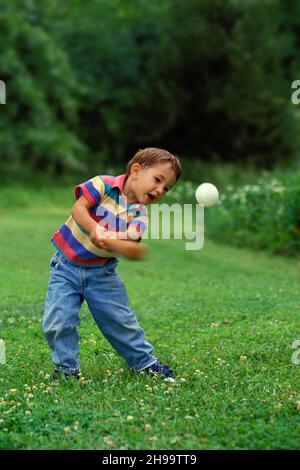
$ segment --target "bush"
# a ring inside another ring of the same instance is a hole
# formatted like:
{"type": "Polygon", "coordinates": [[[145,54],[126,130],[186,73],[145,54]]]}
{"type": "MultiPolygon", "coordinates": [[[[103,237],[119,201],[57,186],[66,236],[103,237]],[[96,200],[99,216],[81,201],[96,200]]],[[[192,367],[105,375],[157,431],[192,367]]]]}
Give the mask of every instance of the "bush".
{"type": "Polygon", "coordinates": [[[279,180],[267,174],[259,180],[257,185],[247,185],[236,189],[228,186],[226,194],[222,195],[217,207],[206,212],[206,230],[214,239],[240,246],[246,246],[258,249],[264,249],[272,253],[290,255],[295,255],[299,253],[300,245],[300,175],[290,176],[286,175],[279,180]]]}
{"type": "Polygon", "coordinates": [[[26,178],[36,172],[47,173],[54,175],[63,172],[84,170],[83,157],[86,150],[85,145],[77,137],[75,132],[78,115],[76,95],[78,95],[80,88],[70,65],[67,55],[55,38],[48,32],[36,24],[34,17],[29,17],[25,7],[13,3],[4,5],[0,20],[0,36],[1,78],[7,84],[7,104],[3,107],[0,122],[1,145],[0,154],[0,172],[2,178],[8,174],[18,177],[26,178]]]}
{"type": "Polygon", "coordinates": [[[288,0],[288,7],[283,6],[283,0],[227,0],[164,0],[136,0],[132,3],[121,0],[98,0],[63,2],[56,0],[41,2],[35,0],[7,2],[0,0],[1,13],[0,28],[1,79],[7,84],[7,104],[1,107],[0,133],[1,137],[1,178],[9,173],[15,176],[46,172],[56,176],[62,173],[96,173],[100,163],[122,164],[140,148],[148,146],[164,147],[177,154],[207,162],[215,161],[254,164],[263,168],[270,168],[298,157],[300,147],[299,114],[290,100],[291,83],[300,71],[298,58],[299,28],[297,0],[288,0]]]}

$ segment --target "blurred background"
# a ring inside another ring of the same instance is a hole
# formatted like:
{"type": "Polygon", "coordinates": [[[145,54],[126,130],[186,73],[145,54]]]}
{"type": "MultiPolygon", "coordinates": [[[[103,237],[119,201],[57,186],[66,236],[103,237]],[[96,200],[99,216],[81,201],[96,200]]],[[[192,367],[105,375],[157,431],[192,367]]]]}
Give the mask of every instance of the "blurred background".
{"type": "MultiPolygon", "coordinates": [[[[1,204],[32,204],[34,190],[43,191],[58,204],[64,200],[66,207],[73,199],[72,186],[97,174],[123,173],[127,162],[138,149],[149,146],[165,148],[181,158],[183,169],[182,181],[169,200],[192,201],[195,187],[205,180],[216,184],[224,196],[219,212],[214,212],[214,222],[210,225],[212,233],[220,233],[220,227],[249,224],[249,233],[243,235],[240,242],[248,244],[253,220],[257,223],[256,207],[274,202],[278,218],[286,209],[277,205],[285,190],[294,187],[292,196],[294,212],[282,230],[288,231],[299,249],[299,195],[297,191],[300,180],[300,107],[292,103],[292,82],[300,77],[299,49],[300,37],[300,3],[295,0],[181,0],[88,0],[57,1],[15,0],[11,2],[0,0],[0,79],[6,83],[6,103],[0,106],[0,156],[1,204]],[[249,210],[243,212],[237,204],[245,206],[245,198],[253,206],[250,221],[249,210]],[[64,197],[54,192],[55,188],[69,188],[64,197]],[[17,196],[11,201],[12,186],[17,196]],[[226,203],[230,214],[226,220],[226,203]],[[219,224],[214,230],[213,225],[218,218],[219,224]]],[[[282,244],[273,251],[290,252],[282,244]]],[[[264,228],[270,213],[261,220],[264,228]]],[[[235,243],[240,239],[235,232],[235,243]]],[[[227,238],[232,239],[232,229],[227,238]]],[[[270,234],[275,230],[271,224],[270,234]]]]}

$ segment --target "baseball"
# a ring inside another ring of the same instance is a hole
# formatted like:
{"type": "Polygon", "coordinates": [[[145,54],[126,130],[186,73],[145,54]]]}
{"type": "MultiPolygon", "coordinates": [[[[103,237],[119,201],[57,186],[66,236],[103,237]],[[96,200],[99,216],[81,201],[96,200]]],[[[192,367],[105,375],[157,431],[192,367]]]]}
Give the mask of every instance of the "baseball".
{"type": "Polygon", "coordinates": [[[203,204],[206,207],[210,207],[214,205],[218,202],[219,198],[219,194],[218,190],[213,184],[209,183],[203,183],[197,187],[195,194],[196,199],[199,204],[203,204]]]}

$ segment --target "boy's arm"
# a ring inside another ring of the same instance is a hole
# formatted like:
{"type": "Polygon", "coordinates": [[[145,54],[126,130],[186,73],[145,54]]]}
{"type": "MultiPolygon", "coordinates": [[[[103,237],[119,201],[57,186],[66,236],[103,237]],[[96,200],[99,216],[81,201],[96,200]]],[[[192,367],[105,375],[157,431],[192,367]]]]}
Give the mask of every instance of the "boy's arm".
{"type": "Polygon", "coordinates": [[[95,230],[97,226],[97,222],[93,220],[89,213],[89,210],[92,206],[92,204],[87,200],[85,196],[80,196],[73,206],[71,212],[72,216],[78,224],[82,227],[90,234],[95,230]]]}
{"type": "Polygon", "coordinates": [[[147,254],[147,250],[145,246],[141,245],[135,241],[124,240],[116,239],[98,239],[99,243],[98,246],[108,251],[112,251],[118,255],[124,256],[132,260],[139,260],[144,258],[147,254]]]}
{"type": "Polygon", "coordinates": [[[97,229],[98,225],[96,221],[93,220],[89,213],[89,209],[93,206],[84,196],[81,196],[72,207],[71,213],[76,222],[90,234],[90,238],[93,244],[99,248],[114,252],[118,255],[121,255],[133,260],[138,260],[143,258],[146,254],[146,249],[138,243],[134,241],[114,239],[104,238],[100,238],[99,233],[97,235],[97,229]]]}

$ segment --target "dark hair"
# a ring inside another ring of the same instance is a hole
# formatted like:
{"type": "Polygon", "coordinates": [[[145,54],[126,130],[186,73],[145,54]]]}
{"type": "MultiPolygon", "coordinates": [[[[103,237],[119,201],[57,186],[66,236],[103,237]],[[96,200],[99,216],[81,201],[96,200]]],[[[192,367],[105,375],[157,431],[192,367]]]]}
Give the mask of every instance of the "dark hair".
{"type": "Polygon", "coordinates": [[[171,166],[176,176],[176,181],[178,180],[181,174],[181,167],[180,162],[178,157],[163,149],[157,148],[153,148],[149,147],[144,149],[140,149],[128,163],[127,166],[127,172],[129,175],[133,164],[138,163],[144,168],[148,167],[152,167],[158,164],[165,163],[170,163],[171,166]]]}

